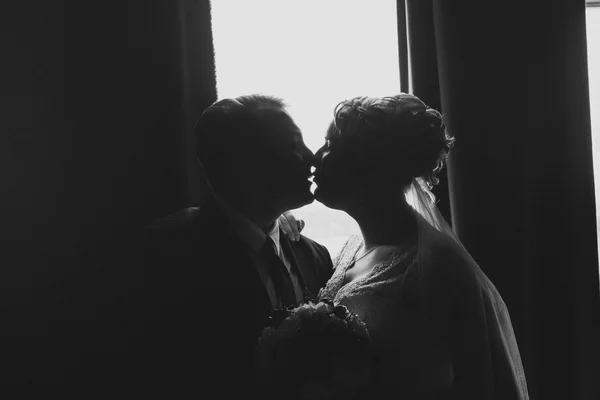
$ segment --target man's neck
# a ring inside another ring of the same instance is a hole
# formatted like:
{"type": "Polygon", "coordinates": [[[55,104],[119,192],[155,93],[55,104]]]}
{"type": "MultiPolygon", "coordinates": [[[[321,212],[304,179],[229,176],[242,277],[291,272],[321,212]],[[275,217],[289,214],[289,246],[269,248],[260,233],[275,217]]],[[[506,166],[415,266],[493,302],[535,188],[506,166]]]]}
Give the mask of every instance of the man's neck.
{"type": "Polygon", "coordinates": [[[276,222],[278,221],[274,221],[265,228],[260,228],[267,233],[272,231],[276,226],[276,222]]]}
{"type": "Polygon", "coordinates": [[[220,200],[228,204],[238,212],[243,215],[254,224],[265,232],[268,232],[273,229],[274,225],[279,217],[283,212],[264,210],[259,210],[258,207],[254,207],[250,204],[245,204],[234,200],[236,197],[231,200],[229,196],[223,195],[218,195],[220,200]]]}
{"type": "Polygon", "coordinates": [[[274,228],[278,218],[280,214],[275,216],[269,215],[271,216],[264,216],[250,215],[246,214],[246,217],[261,229],[265,232],[270,232],[274,228]]]}

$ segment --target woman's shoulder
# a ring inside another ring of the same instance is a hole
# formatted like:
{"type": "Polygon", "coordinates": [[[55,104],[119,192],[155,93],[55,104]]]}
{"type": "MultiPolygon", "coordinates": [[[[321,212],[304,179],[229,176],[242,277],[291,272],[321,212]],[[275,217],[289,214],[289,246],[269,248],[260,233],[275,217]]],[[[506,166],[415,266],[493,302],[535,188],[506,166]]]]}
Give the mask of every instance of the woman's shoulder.
{"type": "Polygon", "coordinates": [[[437,231],[427,233],[430,235],[421,238],[418,260],[418,277],[420,289],[436,293],[448,301],[452,299],[462,302],[479,299],[482,293],[494,291],[493,285],[466,248],[458,241],[437,231]]]}

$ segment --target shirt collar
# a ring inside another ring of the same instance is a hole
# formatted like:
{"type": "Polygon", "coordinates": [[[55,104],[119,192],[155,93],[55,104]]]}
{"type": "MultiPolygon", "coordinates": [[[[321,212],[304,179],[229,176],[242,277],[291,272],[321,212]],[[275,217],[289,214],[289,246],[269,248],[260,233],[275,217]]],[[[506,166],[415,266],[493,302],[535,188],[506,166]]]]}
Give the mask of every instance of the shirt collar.
{"type": "Polygon", "coordinates": [[[279,222],[277,219],[272,229],[267,233],[268,235],[273,241],[276,247],[277,254],[281,257],[282,251],[280,241],[280,235],[279,222]]]}

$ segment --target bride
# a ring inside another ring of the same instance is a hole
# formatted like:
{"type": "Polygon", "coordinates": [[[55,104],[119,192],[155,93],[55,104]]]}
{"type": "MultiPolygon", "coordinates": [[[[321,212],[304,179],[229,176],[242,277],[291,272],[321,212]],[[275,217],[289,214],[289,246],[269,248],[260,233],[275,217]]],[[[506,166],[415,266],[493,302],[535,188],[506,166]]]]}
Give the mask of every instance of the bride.
{"type": "Polygon", "coordinates": [[[446,130],[439,112],[428,107],[414,95],[402,94],[391,97],[359,97],[344,101],[336,107],[333,120],[328,129],[325,144],[316,154],[315,198],[330,208],[346,211],[359,224],[361,234],[350,237],[334,261],[335,272],[318,296],[344,305],[364,320],[373,341],[372,384],[364,395],[368,398],[388,398],[392,392],[404,399],[422,399],[426,398],[528,400],[527,386],[520,356],[507,308],[497,290],[455,236],[436,208],[430,187],[437,183],[436,175],[442,167],[454,140],[446,130]]]}

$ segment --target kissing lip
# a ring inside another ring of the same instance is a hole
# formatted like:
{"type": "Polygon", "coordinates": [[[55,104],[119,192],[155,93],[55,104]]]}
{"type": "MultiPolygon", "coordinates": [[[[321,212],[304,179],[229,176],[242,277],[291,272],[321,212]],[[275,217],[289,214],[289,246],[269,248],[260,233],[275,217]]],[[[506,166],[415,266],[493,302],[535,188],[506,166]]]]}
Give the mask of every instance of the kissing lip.
{"type": "Polygon", "coordinates": [[[315,182],[315,183],[320,180],[320,171],[316,169],[315,169],[311,175],[313,176],[313,182],[315,182]]]}
{"type": "Polygon", "coordinates": [[[306,178],[304,179],[309,179],[313,177],[314,175],[310,170],[308,171],[302,173],[302,175],[306,178]]]}

